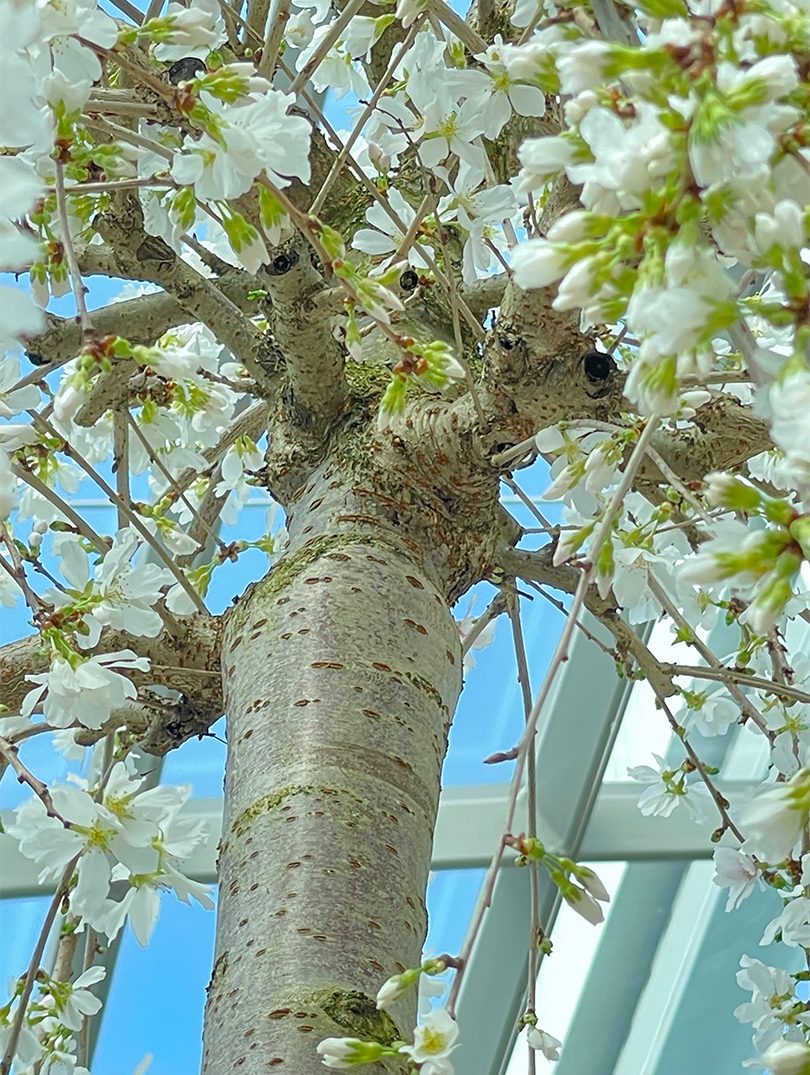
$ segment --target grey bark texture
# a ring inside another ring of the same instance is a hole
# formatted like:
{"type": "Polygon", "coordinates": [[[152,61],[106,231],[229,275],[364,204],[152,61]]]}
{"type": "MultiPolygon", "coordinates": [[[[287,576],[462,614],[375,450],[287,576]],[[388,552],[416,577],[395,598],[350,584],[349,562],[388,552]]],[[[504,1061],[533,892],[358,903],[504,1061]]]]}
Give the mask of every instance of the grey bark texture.
{"type": "Polygon", "coordinates": [[[316,1073],[321,1067],[314,1046],[325,1036],[371,1037],[385,1042],[408,1037],[415,1013],[413,995],[390,1017],[375,1011],[374,995],[387,977],[419,962],[426,926],[425,893],[446,737],[461,684],[459,637],[445,600],[420,567],[392,544],[354,532],[317,536],[291,550],[284,562],[252,590],[229,619],[222,648],[230,746],[224,823],[219,862],[221,896],[214,971],[208,993],[204,1066],[206,1075],[232,1072],[316,1073]]]}

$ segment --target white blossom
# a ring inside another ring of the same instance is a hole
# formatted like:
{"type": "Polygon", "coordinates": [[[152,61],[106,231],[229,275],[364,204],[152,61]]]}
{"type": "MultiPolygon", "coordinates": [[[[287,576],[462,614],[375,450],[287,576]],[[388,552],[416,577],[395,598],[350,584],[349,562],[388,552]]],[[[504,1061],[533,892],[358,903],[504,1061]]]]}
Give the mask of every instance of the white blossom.
{"type": "Polygon", "coordinates": [[[734,910],[752,894],[758,875],[756,865],[751,857],[734,848],[720,846],[715,849],[714,854],[715,875],[713,880],[716,885],[729,889],[725,911],[734,910]]]}
{"type": "MultiPolygon", "coordinates": [[[[391,218],[381,205],[375,201],[366,211],[365,218],[372,228],[361,228],[355,234],[351,244],[354,248],[374,256],[389,255],[380,263],[380,268],[385,268],[392,262],[404,239],[405,233],[391,218]]],[[[388,197],[392,209],[402,222],[407,230],[415,220],[415,211],[396,188],[391,188],[388,197]]],[[[427,269],[427,263],[420,250],[422,244],[413,243],[406,256],[409,263],[417,268],[427,269]]],[[[430,257],[434,252],[429,245],[424,248],[430,257]]]]}
{"type": "Polygon", "coordinates": [[[803,1041],[794,1041],[780,1040],[772,1044],[758,1059],[746,1061],[746,1066],[767,1068],[771,1075],[810,1075],[810,1045],[803,1041]]]}
{"type": "Polygon", "coordinates": [[[778,937],[782,943],[790,947],[807,947],[810,943],[810,899],[801,896],[790,899],[786,902],[781,913],[769,922],[763,933],[760,944],[765,945],[773,943],[778,937]]]}
{"type": "Polygon", "coordinates": [[[178,2],[173,2],[168,5],[163,17],[169,27],[168,33],[155,47],[155,54],[158,59],[167,63],[189,57],[204,58],[226,40],[226,33],[221,10],[217,0],[195,0],[193,7],[186,7],[178,2]]]}
{"type": "Polygon", "coordinates": [[[184,152],[174,158],[172,177],[180,184],[193,185],[199,197],[205,200],[233,199],[249,190],[256,176],[263,172],[279,187],[287,186],[293,177],[306,182],[309,178],[309,152],[310,126],[301,116],[288,114],[293,99],[272,89],[244,104],[226,109],[214,100],[209,107],[223,112],[221,141],[216,141],[205,132],[197,140],[187,136],[183,146],[184,152]]]}
{"type": "Polygon", "coordinates": [[[681,803],[685,804],[696,820],[702,819],[701,807],[695,803],[695,796],[704,797],[709,794],[703,782],[687,782],[685,774],[679,769],[670,769],[659,755],[654,755],[658,768],[643,765],[627,768],[630,778],[646,785],[639,800],[639,810],[646,816],[657,816],[668,817],[681,803]]]}
{"type": "Polygon", "coordinates": [[[744,954],[740,960],[742,969],[735,975],[741,988],[752,992],[751,1000],[736,1007],[733,1014],[740,1022],[752,1024],[755,1030],[754,1045],[758,1050],[766,1050],[772,1044],[781,1039],[785,1026],[793,1023],[795,1012],[795,982],[786,971],[766,965],[744,954]]]}
{"type": "Polygon", "coordinates": [[[67,1028],[78,1031],[82,1028],[85,1017],[95,1015],[100,1009],[103,1003],[86,988],[101,981],[106,977],[106,968],[99,966],[93,966],[84,971],[73,982],[62,984],[56,994],[57,998],[55,1008],[60,1022],[67,1028]]]}
{"type": "Polygon", "coordinates": [[[542,1053],[547,1060],[556,1061],[559,1059],[559,1051],[563,1043],[547,1032],[536,1026],[528,1027],[527,1038],[528,1045],[533,1049],[542,1053]]]}
{"type": "Polygon", "coordinates": [[[400,1051],[408,1055],[413,1063],[421,1063],[440,1060],[446,1058],[454,1048],[459,1032],[458,1026],[445,1009],[438,1008],[432,1010],[422,1017],[420,1024],[415,1028],[413,1045],[403,1045],[400,1051]]]}
{"type": "Polygon", "coordinates": [[[800,770],[790,781],[766,787],[739,811],[739,825],[746,838],[743,849],[768,863],[778,863],[790,856],[807,822],[810,805],[808,798],[808,771],[800,770]]]}
{"type": "Polygon", "coordinates": [[[148,671],[149,661],[130,650],[123,650],[71,660],[57,656],[48,672],[27,676],[29,680],[37,685],[25,697],[22,707],[23,714],[27,715],[37,710],[41,702],[41,710],[52,727],[64,728],[76,722],[90,728],[100,728],[115,708],[136,697],[136,688],[130,679],[114,669],[120,668],[148,671]]]}

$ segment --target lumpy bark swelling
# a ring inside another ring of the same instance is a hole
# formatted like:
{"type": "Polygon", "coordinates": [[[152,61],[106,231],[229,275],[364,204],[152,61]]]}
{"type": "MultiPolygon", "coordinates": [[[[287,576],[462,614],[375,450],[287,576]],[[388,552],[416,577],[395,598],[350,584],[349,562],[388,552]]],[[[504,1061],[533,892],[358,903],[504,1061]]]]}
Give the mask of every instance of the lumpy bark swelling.
{"type": "Polygon", "coordinates": [[[304,539],[251,591],[229,617],[223,647],[223,673],[228,720],[229,758],[220,860],[220,904],[215,965],[208,993],[204,1075],[275,1071],[292,1075],[312,1075],[323,1070],[314,1047],[325,1036],[354,1036],[390,1041],[411,1032],[416,996],[409,997],[388,1016],[375,1010],[374,995],[387,976],[419,962],[426,926],[424,899],[446,737],[462,681],[459,637],[444,596],[408,555],[375,535],[345,529],[304,539]]]}

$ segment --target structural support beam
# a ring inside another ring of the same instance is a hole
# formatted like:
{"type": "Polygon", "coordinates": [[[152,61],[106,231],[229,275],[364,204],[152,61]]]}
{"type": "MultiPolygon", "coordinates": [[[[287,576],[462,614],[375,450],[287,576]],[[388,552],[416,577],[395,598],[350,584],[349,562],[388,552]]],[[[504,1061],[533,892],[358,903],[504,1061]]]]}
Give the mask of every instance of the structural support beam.
{"type": "MultiPolygon", "coordinates": [[[[641,817],[637,807],[639,784],[605,784],[596,801],[587,831],[578,846],[559,841],[559,833],[545,839],[551,851],[577,856],[582,861],[635,861],[709,858],[712,852],[705,828],[701,830],[683,810],[666,819],[641,817]]],[[[485,785],[478,787],[446,789],[441,802],[434,843],[432,866],[435,870],[486,867],[501,836],[506,807],[506,793],[503,785],[485,785]]],[[[208,830],[208,840],[196,850],[187,865],[187,873],[196,880],[212,883],[216,881],[216,850],[221,828],[222,802],[220,798],[203,798],[190,802],[187,816],[205,819],[208,830]]],[[[49,889],[37,884],[38,866],[18,853],[14,839],[0,833],[0,898],[42,894],[49,889]]],[[[751,782],[720,783],[721,790],[731,801],[740,800],[755,785],[751,782]]],[[[522,799],[516,818],[518,831],[526,828],[525,803],[522,799]]],[[[0,812],[0,825],[11,821],[11,812],[0,812]]],[[[553,817],[541,831],[551,832],[553,817]]]]}
{"type": "MultiPolygon", "coordinates": [[[[537,783],[539,810],[538,836],[550,847],[577,858],[631,685],[617,680],[613,660],[580,632],[574,635],[569,658],[540,717],[537,747],[537,783]]],[[[507,868],[498,878],[492,904],[486,916],[460,992],[458,1012],[462,1043],[453,1058],[458,1075],[497,1075],[508,1062],[518,1020],[524,1009],[530,924],[528,871],[507,868]]],[[[546,932],[552,931],[559,901],[553,885],[541,886],[541,919],[546,932]]],[[[607,632],[591,616],[586,617],[588,629],[603,639],[607,632]]],[[[525,818],[516,819],[515,831],[525,824],[525,818]]],[[[489,857],[498,845],[497,839],[488,852],[489,857]]]]}
{"type": "MultiPolygon", "coordinates": [[[[681,1075],[684,1071],[709,1072],[726,1075],[741,1071],[742,1061],[753,1056],[752,1027],[740,1024],[733,1016],[733,1008],[751,998],[734,981],[741,954],[746,953],[769,963],[770,953],[756,945],[764,924],[782,907],[775,891],[757,891],[736,911],[727,915],[724,909],[726,894],[712,883],[713,865],[707,862],[689,865],[674,900],[666,928],[659,941],[616,1067],[580,1067],[591,1075],[681,1075]]],[[[590,1003],[601,1003],[604,988],[614,988],[604,977],[590,995],[590,1003]]],[[[613,967],[614,974],[623,972],[620,964],[613,967]]]]}
{"type": "Polygon", "coordinates": [[[554,1075],[611,1075],[625,1043],[638,1001],[648,977],[662,931],[666,928],[673,902],[688,865],[681,861],[633,863],[624,873],[609,916],[602,932],[594,958],[572,1020],[564,1036],[564,1048],[554,1075]]]}

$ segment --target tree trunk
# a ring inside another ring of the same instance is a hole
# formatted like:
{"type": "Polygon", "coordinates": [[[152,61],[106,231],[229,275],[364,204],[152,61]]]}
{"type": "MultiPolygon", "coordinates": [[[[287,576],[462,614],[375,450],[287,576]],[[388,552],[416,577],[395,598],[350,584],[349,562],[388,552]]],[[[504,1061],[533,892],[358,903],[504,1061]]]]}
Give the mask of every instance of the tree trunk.
{"type": "Polygon", "coordinates": [[[315,1046],[326,1036],[408,1040],[416,1013],[413,994],[388,1015],[375,1011],[375,992],[389,975],[418,964],[426,929],[425,893],[447,733],[461,685],[461,654],[458,636],[442,586],[431,565],[383,516],[371,518],[364,493],[364,514],[357,512],[359,492],[348,479],[328,482],[333,473],[324,466],[289,516],[291,541],[287,554],[230,614],[225,633],[222,662],[229,745],[223,833],[219,861],[220,888],[215,965],[207,999],[204,1075],[265,1074],[311,1075],[323,1071],[315,1046]]]}

